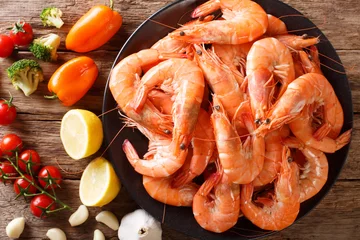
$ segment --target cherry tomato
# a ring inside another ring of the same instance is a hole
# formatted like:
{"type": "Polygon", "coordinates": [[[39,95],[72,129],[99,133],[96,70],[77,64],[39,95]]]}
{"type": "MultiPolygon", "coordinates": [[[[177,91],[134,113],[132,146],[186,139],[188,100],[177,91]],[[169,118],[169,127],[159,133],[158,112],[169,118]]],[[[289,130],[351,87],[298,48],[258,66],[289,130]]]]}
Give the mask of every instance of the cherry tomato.
{"type": "Polygon", "coordinates": [[[60,184],[62,181],[62,177],[60,172],[58,168],[54,166],[45,166],[39,171],[38,178],[40,185],[45,189],[57,188],[60,184]],[[52,183],[53,184],[50,184],[50,180],[56,181],[52,183]]]}
{"type": "Polygon", "coordinates": [[[31,171],[34,173],[36,173],[40,168],[40,157],[38,153],[34,150],[23,150],[19,156],[19,162],[18,160],[19,167],[23,172],[27,172],[27,162],[32,162],[30,163],[31,167],[31,171]]]}
{"type": "Polygon", "coordinates": [[[18,21],[18,22],[14,24],[13,28],[11,30],[9,35],[15,45],[20,46],[24,46],[28,45],[32,42],[33,38],[33,32],[32,28],[30,24],[22,21],[18,21]]]}
{"type": "MultiPolygon", "coordinates": [[[[16,180],[15,179],[14,186],[14,190],[16,194],[19,194],[23,188],[23,191],[28,194],[33,194],[37,192],[37,188],[30,183],[30,182],[25,179],[20,178],[16,180]]],[[[28,179],[32,181],[34,181],[34,180],[30,175],[24,174],[24,176],[28,179]]]]}
{"type": "Polygon", "coordinates": [[[46,213],[44,212],[46,209],[49,210],[55,210],[56,206],[53,199],[52,199],[46,195],[42,194],[42,195],[35,196],[32,200],[30,204],[30,209],[33,215],[37,217],[44,218],[46,218],[46,213]]]}
{"type": "MultiPolygon", "coordinates": [[[[0,177],[2,177],[4,172],[7,176],[11,177],[15,177],[18,176],[18,172],[16,170],[8,160],[4,160],[6,161],[0,162],[0,177]]],[[[9,182],[11,181],[6,181],[9,182]]],[[[1,182],[1,178],[0,180],[1,182]]]]}
{"type": "Polygon", "coordinates": [[[0,35],[0,56],[1,58],[5,58],[11,55],[14,49],[14,43],[12,39],[9,36],[5,35],[0,35]]]}
{"type": "MultiPolygon", "coordinates": [[[[7,125],[12,123],[15,119],[17,114],[15,106],[12,103],[13,98],[11,95],[10,98],[7,102],[7,100],[0,100],[0,125],[7,125]]],[[[0,47],[0,53],[1,51],[1,46],[0,47]]],[[[0,44],[1,45],[1,41],[0,44]]]]}
{"type": "Polygon", "coordinates": [[[22,150],[23,146],[22,139],[15,134],[8,134],[4,136],[0,143],[0,148],[2,151],[4,155],[13,156],[15,151],[19,152],[22,150]]]}

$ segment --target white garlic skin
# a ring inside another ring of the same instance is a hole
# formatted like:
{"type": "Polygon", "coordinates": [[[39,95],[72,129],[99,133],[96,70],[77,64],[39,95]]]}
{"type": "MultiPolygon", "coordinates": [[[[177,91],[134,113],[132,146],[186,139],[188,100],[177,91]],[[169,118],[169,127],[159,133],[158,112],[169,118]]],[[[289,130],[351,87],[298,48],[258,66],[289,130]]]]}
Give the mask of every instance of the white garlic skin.
{"type": "Polygon", "coordinates": [[[161,224],[143,209],[138,209],[133,212],[126,215],[122,218],[118,233],[118,236],[120,240],[162,240],[162,233],[161,224]]]}
{"type": "Polygon", "coordinates": [[[67,239],[65,234],[61,229],[57,228],[52,228],[47,231],[46,236],[51,240],[65,240],[67,239]]]}
{"type": "Polygon", "coordinates": [[[94,232],[94,236],[93,240],[105,240],[105,236],[104,235],[100,230],[96,229],[94,232]]]}
{"type": "Polygon", "coordinates": [[[25,218],[23,217],[18,217],[9,222],[7,226],[6,227],[6,233],[9,238],[13,238],[14,239],[19,238],[23,231],[25,226],[25,218]]]}
{"type": "Polygon", "coordinates": [[[80,205],[78,209],[71,215],[68,221],[72,227],[81,225],[82,224],[88,219],[89,213],[89,212],[86,206],[84,205],[80,205]]]}
{"type": "Polygon", "coordinates": [[[96,216],[95,220],[104,224],[110,228],[115,231],[118,230],[120,224],[117,218],[112,212],[108,211],[102,211],[96,216]]]}

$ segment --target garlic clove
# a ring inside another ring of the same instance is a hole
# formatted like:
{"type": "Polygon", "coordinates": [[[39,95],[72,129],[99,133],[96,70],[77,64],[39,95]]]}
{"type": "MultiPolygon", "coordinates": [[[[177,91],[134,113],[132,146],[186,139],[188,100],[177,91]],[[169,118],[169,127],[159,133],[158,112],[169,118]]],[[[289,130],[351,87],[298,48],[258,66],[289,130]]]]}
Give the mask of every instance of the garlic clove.
{"type": "Polygon", "coordinates": [[[52,228],[47,231],[46,236],[51,240],[65,240],[67,239],[65,234],[61,229],[57,228],[52,228]]]}
{"type": "Polygon", "coordinates": [[[118,232],[118,236],[120,240],[162,240],[162,233],[161,224],[157,221],[149,214],[143,209],[138,209],[133,212],[126,215],[122,218],[121,223],[118,232]]]}
{"type": "Polygon", "coordinates": [[[18,217],[9,222],[7,226],[6,227],[6,233],[9,238],[19,238],[23,231],[25,226],[25,218],[23,217],[18,217]]]}
{"type": "Polygon", "coordinates": [[[100,230],[96,229],[94,232],[94,236],[93,240],[105,240],[105,236],[104,235],[100,230]]]}
{"type": "Polygon", "coordinates": [[[100,222],[106,225],[110,228],[114,230],[114,231],[118,230],[119,226],[119,222],[117,218],[112,212],[108,211],[102,211],[95,217],[96,221],[100,222]]]}
{"type": "Polygon", "coordinates": [[[72,227],[81,225],[82,224],[88,219],[89,213],[89,212],[86,206],[84,205],[80,205],[78,209],[71,215],[68,221],[72,227]]]}

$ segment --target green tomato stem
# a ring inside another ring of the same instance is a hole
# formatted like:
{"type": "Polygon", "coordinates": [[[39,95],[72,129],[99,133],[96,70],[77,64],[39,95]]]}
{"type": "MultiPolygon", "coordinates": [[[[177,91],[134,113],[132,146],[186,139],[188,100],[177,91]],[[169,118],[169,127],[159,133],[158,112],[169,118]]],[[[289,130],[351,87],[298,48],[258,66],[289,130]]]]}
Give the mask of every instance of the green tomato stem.
{"type": "Polygon", "coordinates": [[[113,0],[110,0],[110,4],[109,4],[111,9],[113,10],[114,4],[113,0]]]}

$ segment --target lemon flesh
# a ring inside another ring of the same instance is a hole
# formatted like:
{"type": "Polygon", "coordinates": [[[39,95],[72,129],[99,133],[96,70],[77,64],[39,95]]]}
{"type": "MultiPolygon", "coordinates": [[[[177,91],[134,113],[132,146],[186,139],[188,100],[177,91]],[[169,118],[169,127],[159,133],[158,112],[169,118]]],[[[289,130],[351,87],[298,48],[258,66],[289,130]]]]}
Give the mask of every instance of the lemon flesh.
{"type": "Polygon", "coordinates": [[[105,205],[109,203],[116,197],[119,192],[121,188],[121,184],[110,162],[103,158],[99,157],[90,162],[90,163],[86,168],[83,173],[81,178],[79,191],[80,199],[83,204],[87,206],[96,206],[100,207],[105,205]]]}
{"type": "Polygon", "coordinates": [[[103,130],[101,120],[93,113],[86,110],[74,109],[67,112],[63,117],[61,124],[60,137],[66,152],[72,158],[76,160],[84,158],[89,156],[95,153],[100,149],[103,139],[103,130]]]}

